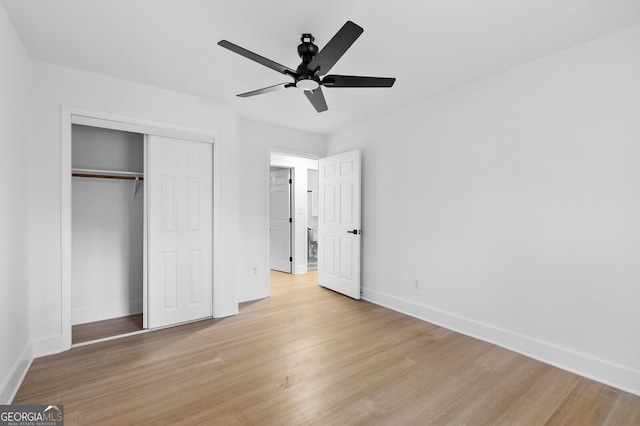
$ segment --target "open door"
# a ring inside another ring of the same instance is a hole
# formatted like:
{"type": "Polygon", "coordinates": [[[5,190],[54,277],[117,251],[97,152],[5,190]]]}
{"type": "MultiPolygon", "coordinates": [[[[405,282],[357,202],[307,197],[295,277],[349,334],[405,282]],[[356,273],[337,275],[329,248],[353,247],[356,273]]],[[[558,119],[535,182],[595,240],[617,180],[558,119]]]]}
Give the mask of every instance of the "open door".
{"type": "Polygon", "coordinates": [[[318,280],[320,285],[346,295],[355,299],[360,299],[360,233],[361,220],[360,213],[361,192],[360,159],[360,150],[356,150],[325,158],[319,160],[319,203],[318,238],[318,280]]]}
{"type": "Polygon", "coordinates": [[[291,206],[291,170],[288,169],[270,171],[270,269],[282,272],[291,273],[292,269],[291,242],[291,227],[292,223],[291,206]]]}
{"type": "Polygon", "coordinates": [[[147,171],[145,177],[145,189],[148,199],[148,227],[147,234],[149,327],[154,328],[195,320],[212,316],[212,223],[212,197],[212,144],[150,135],[148,139],[147,171]]]}

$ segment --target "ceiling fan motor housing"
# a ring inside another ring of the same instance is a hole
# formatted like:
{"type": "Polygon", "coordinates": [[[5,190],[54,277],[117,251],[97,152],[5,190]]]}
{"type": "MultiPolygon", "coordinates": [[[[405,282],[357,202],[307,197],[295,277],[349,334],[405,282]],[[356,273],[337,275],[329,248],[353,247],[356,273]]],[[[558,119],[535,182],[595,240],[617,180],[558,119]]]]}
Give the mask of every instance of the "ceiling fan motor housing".
{"type": "Polygon", "coordinates": [[[317,89],[320,85],[319,77],[315,76],[315,72],[311,72],[307,67],[319,51],[318,46],[313,43],[314,37],[310,34],[302,34],[301,41],[303,42],[297,47],[298,54],[302,60],[302,63],[297,67],[295,79],[296,81],[296,87],[308,91],[317,89]]]}

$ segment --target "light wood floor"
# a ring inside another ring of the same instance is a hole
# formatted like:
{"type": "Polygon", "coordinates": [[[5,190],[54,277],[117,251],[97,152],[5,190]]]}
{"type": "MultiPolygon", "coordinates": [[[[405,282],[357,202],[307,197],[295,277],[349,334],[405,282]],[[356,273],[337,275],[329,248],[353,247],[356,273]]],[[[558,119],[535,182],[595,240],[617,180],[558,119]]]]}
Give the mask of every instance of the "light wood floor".
{"type": "Polygon", "coordinates": [[[72,327],[72,344],[78,344],[100,339],[129,333],[137,331],[143,330],[143,319],[142,314],[135,314],[124,317],[76,325],[72,327]]]}
{"type": "Polygon", "coordinates": [[[273,273],[271,298],[242,305],[240,316],[200,322],[72,349],[68,352],[34,360],[13,404],[64,404],[66,425],[105,424],[325,425],[427,425],[458,424],[481,425],[640,425],[640,398],[475,339],[470,338],[363,301],[355,301],[314,285],[317,275],[297,276],[273,273]]]}

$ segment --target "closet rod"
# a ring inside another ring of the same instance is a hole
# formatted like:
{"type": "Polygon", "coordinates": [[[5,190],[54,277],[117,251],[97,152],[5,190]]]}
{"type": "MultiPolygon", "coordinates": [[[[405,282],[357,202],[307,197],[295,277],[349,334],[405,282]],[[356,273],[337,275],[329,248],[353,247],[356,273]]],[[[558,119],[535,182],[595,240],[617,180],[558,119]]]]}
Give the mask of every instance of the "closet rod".
{"type": "Polygon", "coordinates": [[[72,176],[76,177],[97,178],[113,179],[134,180],[143,180],[143,173],[139,172],[113,171],[109,170],[89,169],[72,168],[72,176]]]}
{"type": "Polygon", "coordinates": [[[74,177],[95,178],[110,179],[131,180],[137,180],[141,181],[145,179],[141,176],[128,176],[106,175],[91,174],[79,173],[72,173],[73,178],[74,177]]]}

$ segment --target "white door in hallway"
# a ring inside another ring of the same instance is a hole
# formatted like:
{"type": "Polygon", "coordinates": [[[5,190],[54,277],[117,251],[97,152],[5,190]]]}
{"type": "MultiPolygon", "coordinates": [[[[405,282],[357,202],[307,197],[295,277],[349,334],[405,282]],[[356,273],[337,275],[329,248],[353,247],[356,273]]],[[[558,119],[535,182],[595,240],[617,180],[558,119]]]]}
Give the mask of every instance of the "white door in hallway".
{"type": "Polygon", "coordinates": [[[147,167],[145,178],[148,208],[147,280],[148,284],[148,318],[150,329],[212,316],[212,231],[213,221],[212,202],[213,198],[212,171],[212,144],[150,135],[147,146],[147,167]]]}
{"type": "Polygon", "coordinates": [[[291,170],[288,169],[270,171],[270,269],[278,271],[292,273],[291,242],[291,227],[292,223],[291,204],[291,170]]]}
{"type": "Polygon", "coordinates": [[[318,282],[322,286],[346,295],[355,299],[360,299],[361,288],[360,277],[360,253],[361,227],[360,204],[361,199],[360,150],[356,150],[320,159],[319,164],[318,273],[318,282]]]}

